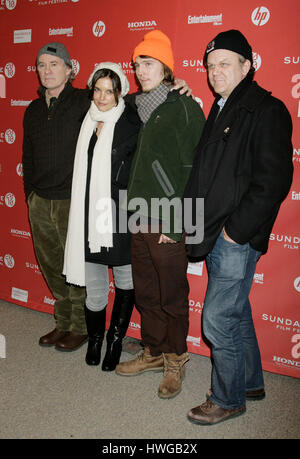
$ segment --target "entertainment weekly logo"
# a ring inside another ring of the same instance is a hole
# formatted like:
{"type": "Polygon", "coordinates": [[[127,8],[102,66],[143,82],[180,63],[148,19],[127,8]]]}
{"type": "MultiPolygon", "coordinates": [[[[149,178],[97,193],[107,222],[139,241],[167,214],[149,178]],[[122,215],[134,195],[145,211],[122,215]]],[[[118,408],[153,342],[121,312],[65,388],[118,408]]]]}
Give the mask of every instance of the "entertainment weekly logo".
{"type": "Polygon", "coordinates": [[[188,25],[195,24],[204,24],[211,23],[215,26],[222,25],[222,13],[221,13],[214,15],[210,15],[202,14],[198,16],[194,15],[188,15],[187,20],[188,25]]]}
{"type": "Polygon", "coordinates": [[[68,37],[72,37],[73,35],[73,25],[72,27],[64,28],[49,28],[49,36],[58,36],[65,35],[68,37]]]}

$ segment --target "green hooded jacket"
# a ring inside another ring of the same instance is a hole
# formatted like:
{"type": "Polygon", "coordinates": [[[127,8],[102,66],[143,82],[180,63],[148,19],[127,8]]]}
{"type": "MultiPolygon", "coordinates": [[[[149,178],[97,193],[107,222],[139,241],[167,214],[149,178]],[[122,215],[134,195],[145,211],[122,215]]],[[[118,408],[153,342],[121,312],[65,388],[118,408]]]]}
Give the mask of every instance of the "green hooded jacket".
{"type": "Polygon", "coordinates": [[[205,119],[202,109],[191,97],[181,96],[177,90],[168,93],[167,100],[154,110],[150,118],[140,129],[137,147],[132,164],[127,193],[128,205],[128,210],[149,218],[161,220],[162,226],[162,233],[174,240],[179,241],[182,235],[182,218],[180,210],[181,199],[192,168],[194,151],[199,141],[205,123],[205,119]],[[140,206],[140,198],[144,200],[140,206]],[[132,201],[135,197],[139,199],[132,201]]]}

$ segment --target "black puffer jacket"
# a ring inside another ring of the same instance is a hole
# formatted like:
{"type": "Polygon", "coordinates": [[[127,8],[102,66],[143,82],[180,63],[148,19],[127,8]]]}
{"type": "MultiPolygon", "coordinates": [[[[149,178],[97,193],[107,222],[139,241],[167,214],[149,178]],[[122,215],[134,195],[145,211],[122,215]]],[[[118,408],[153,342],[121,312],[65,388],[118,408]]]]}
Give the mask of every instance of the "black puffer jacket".
{"type": "Polygon", "coordinates": [[[184,196],[195,198],[204,198],[204,239],[202,243],[188,246],[189,254],[194,257],[202,257],[211,251],[219,234],[224,226],[229,237],[240,244],[250,243],[253,248],[263,253],[267,251],[270,233],[282,202],[290,189],[293,173],[292,155],[293,151],[291,142],[292,124],[290,115],[284,104],[247,77],[234,89],[217,119],[216,118],[219,107],[216,100],[213,105],[196,151],[192,172],[184,196]]]}

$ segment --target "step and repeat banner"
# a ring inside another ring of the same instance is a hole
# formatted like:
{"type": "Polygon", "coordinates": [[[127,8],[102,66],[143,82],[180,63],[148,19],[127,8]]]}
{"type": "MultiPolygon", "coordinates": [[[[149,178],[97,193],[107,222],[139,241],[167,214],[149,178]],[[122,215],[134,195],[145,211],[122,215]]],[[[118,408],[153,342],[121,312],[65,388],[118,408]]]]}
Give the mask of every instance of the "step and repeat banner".
{"type": "MultiPolygon", "coordinates": [[[[23,117],[26,107],[36,97],[39,84],[36,69],[36,56],[41,46],[49,42],[58,41],[63,42],[69,51],[76,74],[74,86],[83,88],[95,65],[108,60],[119,63],[128,76],[132,93],[137,89],[131,59],[133,49],[147,31],[161,28],[171,39],[175,57],[175,75],[187,81],[207,117],[214,97],[208,87],[206,72],[202,58],[206,45],[221,31],[236,28],[244,33],[252,46],[256,72],[255,80],[285,103],[292,116],[294,125],[293,142],[294,181],[270,236],[269,252],[258,263],[251,294],[254,320],[262,354],[263,369],[300,378],[300,265],[299,261],[300,245],[299,223],[300,193],[300,59],[299,38],[300,0],[249,0],[245,3],[234,0],[170,0],[145,2],[137,0],[45,0],[0,0],[0,222],[0,298],[19,305],[52,314],[54,300],[41,274],[34,252],[23,189],[22,160],[23,117]]],[[[209,349],[201,332],[201,317],[207,281],[205,263],[189,264],[188,275],[190,286],[190,327],[188,339],[188,350],[193,353],[209,356],[209,349]]],[[[140,338],[140,316],[134,309],[128,334],[140,338]]],[[[110,309],[113,301],[114,287],[111,277],[110,309]]]]}

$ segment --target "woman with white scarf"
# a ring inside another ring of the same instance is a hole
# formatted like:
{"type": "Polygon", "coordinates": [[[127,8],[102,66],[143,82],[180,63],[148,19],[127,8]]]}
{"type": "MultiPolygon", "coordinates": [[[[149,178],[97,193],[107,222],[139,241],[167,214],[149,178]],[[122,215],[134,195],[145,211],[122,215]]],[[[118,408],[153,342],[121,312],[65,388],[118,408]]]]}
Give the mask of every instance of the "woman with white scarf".
{"type": "Polygon", "coordinates": [[[124,102],[123,97],[129,92],[129,83],[119,64],[104,62],[95,68],[88,81],[92,99],[90,108],[82,124],[77,144],[74,166],[71,202],[63,272],[70,283],[86,287],[87,294],[85,311],[89,339],[86,360],[87,365],[98,365],[100,361],[101,349],[105,331],[106,316],[109,288],[109,279],[108,268],[112,266],[115,285],[115,297],[110,325],[107,335],[107,350],[102,365],[102,371],[113,371],[119,362],[122,349],[122,340],[126,333],[134,305],[134,294],[130,260],[130,235],[128,231],[124,232],[124,219],[127,224],[127,212],[119,210],[119,192],[126,189],[133,155],[135,151],[140,124],[138,116],[133,108],[124,102]],[[122,219],[122,229],[118,230],[120,215],[122,219]]]}

